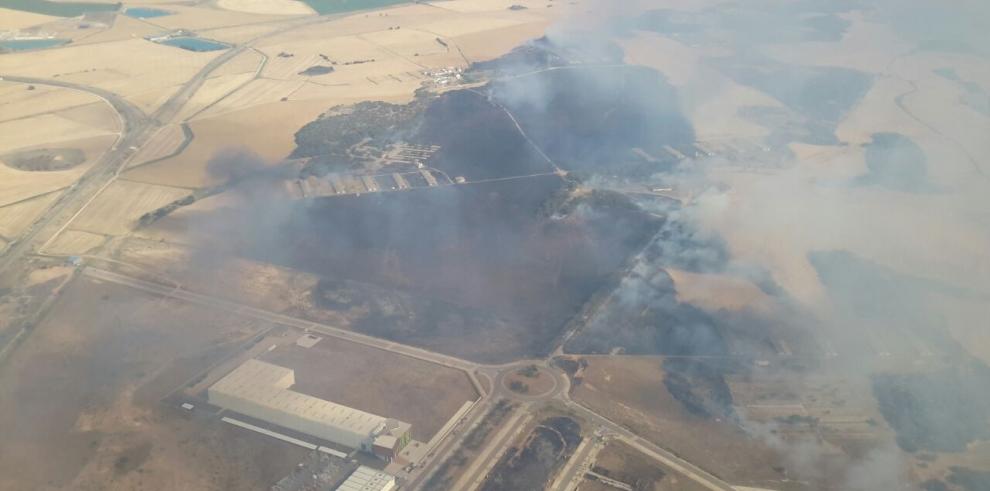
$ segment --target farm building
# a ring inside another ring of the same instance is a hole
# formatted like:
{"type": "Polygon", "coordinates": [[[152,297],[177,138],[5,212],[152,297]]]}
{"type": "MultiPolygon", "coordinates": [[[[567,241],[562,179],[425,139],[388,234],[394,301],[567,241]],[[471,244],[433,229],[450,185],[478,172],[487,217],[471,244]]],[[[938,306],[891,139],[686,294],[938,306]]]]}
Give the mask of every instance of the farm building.
{"type": "Polygon", "coordinates": [[[251,358],[225,376],[208,389],[209,403],[293,430],[324,439],[337,444],[373,453],[386,460],[390,460],[409,439],[411,426],[407,423],[379,416],[291,390],[295,382],[294,370],[251,358]]]}

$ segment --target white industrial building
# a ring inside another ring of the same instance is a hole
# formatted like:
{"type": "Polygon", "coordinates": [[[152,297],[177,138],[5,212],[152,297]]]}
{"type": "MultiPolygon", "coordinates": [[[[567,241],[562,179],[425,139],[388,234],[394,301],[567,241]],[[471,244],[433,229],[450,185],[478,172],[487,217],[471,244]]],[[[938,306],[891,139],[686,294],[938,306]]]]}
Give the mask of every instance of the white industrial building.
{"type": "Polygon", "coordinates": [[[386,418],[290,390],[295,382],[294,370],[253,359],[249,359],[224,377],[208,389],[209,403],[252,417],[349,447],[375,453],[389,460],[409,438],[410,424],[386,418]],[[382,442],[394,442],[384,450],[382,442]]]}
{"type": "Polygon", "coordinates": [[[396,488],[397,484],[394,476],[365,466],[359,466],[335,491],[390,491],[396,488]]]}

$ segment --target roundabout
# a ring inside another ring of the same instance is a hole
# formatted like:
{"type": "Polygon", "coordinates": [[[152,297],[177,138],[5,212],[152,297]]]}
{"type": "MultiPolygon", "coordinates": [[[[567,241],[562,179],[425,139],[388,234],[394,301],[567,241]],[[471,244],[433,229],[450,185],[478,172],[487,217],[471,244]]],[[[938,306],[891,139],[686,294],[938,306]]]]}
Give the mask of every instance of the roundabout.
{"type": "Polygon", "coordinates": [[[513,366],[499,371],[495,378],[495,391],[506,396],[526,401],[533,401],[553,398],[568,385],[560,379],[560,374],[550,368],[533,363],[527,363],[513,366]]]}

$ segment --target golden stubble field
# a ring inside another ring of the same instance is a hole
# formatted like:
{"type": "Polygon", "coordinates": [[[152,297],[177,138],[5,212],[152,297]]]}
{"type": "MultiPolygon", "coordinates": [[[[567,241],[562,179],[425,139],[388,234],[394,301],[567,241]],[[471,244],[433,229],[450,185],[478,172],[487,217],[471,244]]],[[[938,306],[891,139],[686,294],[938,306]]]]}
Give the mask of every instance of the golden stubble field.
{"type": "Polygon", "coordinates": [[[0,8],[0,30],[17,30],[57,20],[60,19],[57,17],[12,9],[0,8]]]}
{"type": "MultiPolygon", "coordinates": [[[[352,15],[288,32],[260,42],[255,50],[245,52],[218,69],[193,96],[176,118],[176,123],[186,120],[193,139],[183,148],[183,130],[177,123],[162,128],[139,152],[123,177],[129,181],[151,185],[157,196],[166,196],[159,191],[172,188],[194,189],[221,184],[227,176],[211,174],[208,164],[221,152],[236,150],[254,154],[262,161],[273,165],[289,154],[294,147],[294,132],[332,106],[365,100],[408,101],[424,80],[423,70],[466,63],[461,53],[437,43],[436,38],[444,35],[452,47],[462,38],[471,42],[489,39],[476,59],[485,59],[502,54],[521,42],[539,35],[552,18],[548,13],[508,12],[500,2],[476,2],[459,10],[420,5],[396,7],[377,14],[352,15]],[[336,63],[333,74],[309,77],[298,74],[310,66],[329,63],[324,56],[336,63]],[[349,66],[347,62],[375,60],[349,66]],[[449,18],[450,24],[437,24],[443,18],[449,18]],[[405,25],[405,29],[388,29],[405,25]]],[[[120,186],[114,185],[91,205],[100,207],[83,213],[68,230],[122,236],[132,230],[135,218],[164,204],[166,199],[118,192],[120,186]],[[101,210],[128,210],[103,216],[101,210]]],[[[148,110],[157,106],[171,91],[148,90],[129,96],[148,110]]],[[[77,241],[61,241],[59,250],[68,253],[77,241]]],[[[92,247],[93,240],[78,241],[79,247],[92,247]]],[[[173,198],[181,193],[164,193],[173,198]]]]}
{"type": "MultiPolygon", "coordinates": [[[[294,135],[297,130],[330,107],[310,101],[300,102],[276,102],[231,112],[220,116],[195,120],[188,125],[195,136],[182,153],[163,160],[133,167],[124,174],[125,178],[136,181],[189,188],[205,187],[221,183],[224,176],[211,175],[208,164],[219,152],[226,150],[242,150],[255,154],[263,161],[273,164],[287,156],[295,146],[294,135]]],[[[166,148],[177,145],[176,130],[162,136],[163,151],[157,153],[160,157],[166,148]]]]}
{"type": "Polygon", "coordinates": [[[116,93],[133,102],[146,112],[151,112],[182,84],[188,80],[210,60],[216,56],[216,52],[198,53],[158,44],[138,37],[113,42],[73,45],[55,49],[15,53],[4,55],[5,73],[48,79],[56,78],[65,81],[102,88],[116,93]]]}
{"type": "Polygon", "coordinates": [[[217,5],[224,9],[243,12],[262,14],[287,15],[306,15],[315,13],[311,8],[302,1],[292,0],[218,0],[217,5]]]}
{"type": "Polygon", "coordinates": [[[117,180],[108,187],[72,222],[71,229],[106,235],[123,235],[135,226],[138,219],[145,211],[153,210],[190,194],[186,189],[155,185],[123,180],[117,180]]]}
{"type": "MultiPolygon", "coordinates": [[[[531,1],[480,0],[438,5],[402,5],[374,12],[343,15],[266,38],[213,72],[170,124],[158,131],[137,153],[122,176],[133,184],[116,184],[106,189],[68,229],[77,234],[72,240],[54,241],[65,254],[76,246],[90,250],[96,239],[79,240],[81,232],[122,236],[133,230],[135,218],[181,194],[171,188],[197,189],[222,183],[226,176],[211,175],[207,165],[219,153],[233,149],[257,155],[264,163],[277,163],[294,149],[293,133],[330,107],[367,100],[406,102],[427,78],[422,71],[493,58],[543,33],[547,26],[568,11],[531,1]],[[312,76],[299,74],[307,68],[321,64],[335,67],[334,73],[312,76]],[[123,187],[135,188],[138,182],[152,187],[131,192],[121,191],[123,187]],[[508,5],[525,4],[528,10],[510,11],[508,5]],[[179,123],[188,123],[189,141],[179,123]]],[[[63,48],[5,55],[5,65],[12,74],[63,80],[112,90],[148,113],[152,112],[218,52],[196,53],[141,40],[152,29],[194,28],[207,37],[240,42],[283,28],[297,15],[306,15],[297,2],[230,0],[215,7],[167,5],[173,15],[138,21],[120,17],[107,29],[63,48]]],[[[68,135],[101,135],[110,130],[107,122],[100,122],[92,104],[63,114],[47,112],[8,124],[33,125],[34,131],[19,131],[18,143],[50,143],[68,135]]],[[[11,173],[9,203],[71,185],[85,166],[77,170],[46,173],[43,179],[11,173]]],[[[54,96],[33,98],[52,108],[82,104],[87,96],[72,91],[37,88],[65,99],[59,107],[54,96]]],[[[10,108],[18,114],[38,105],[21,93],[10,108]]],[[[0,85],[1,98],[13,90],[0,85]]]]}
{"type": "Polygon", "coordinates": [[[107,103],[95,96],[84,92],[56,87],[8,82],[0,82],[0,209],[0,238],[11,240],[19,235],[58,198],[62,190],[73,184],[117,141],[121,124],[115,112],[107,103]],[[60,152],[74,153],[79,157],[65,166],[55,165],[56,170],[47,170],[44,163],[29,164],[26,155],[56,155],[60,152]]]}

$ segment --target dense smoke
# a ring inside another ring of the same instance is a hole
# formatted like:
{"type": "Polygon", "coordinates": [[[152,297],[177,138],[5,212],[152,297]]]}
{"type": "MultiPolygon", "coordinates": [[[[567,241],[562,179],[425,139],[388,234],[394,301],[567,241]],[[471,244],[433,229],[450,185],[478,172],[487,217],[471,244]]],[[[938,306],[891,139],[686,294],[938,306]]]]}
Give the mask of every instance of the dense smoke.
{"type": "MultiPolygon", "coordinates": [[[[251,212],[204,223],[242,234],[240,254],[294,266],[299,257],[318,258],[317,273],[332,276],[353,267],[367,271],[371,282],[409,289],[435,287],[467,309],[493,309],[492,325],[524,316],[545,344],[554,336],[570,305],[586,297],[605,271],[621,269],[608,310],[597,311],[566,348],[570,352],[732,356],[741,362],[712,368],[687,363],[664,365],[673,376],[666,387],[695,414],[729,420],[785,457],[790,478],[852,490],[901,489],[907,485],[910,451],[962,451],[967,444],[990,433],[983,410],[990,408],[985,331],[990,312],[990,216],[988,119],[978,114],[990,90],[986,54],[990,39],[973,20],[990,18],[986,4],[872,1],[703,3],[645,1],[591,3],[528,48],[474,68],[492,71],[495,81],[482,89],[452,93],[425,110],[426,119],[389,129],[404,139],[443,144],[432,166],[456,165],[472,179],[565,169],[612,212],[634,203],[640,215],[609,225],[614,216],[584,203],[552,216],[551,225],[512,217],[559,204],[494,186],[481,192],[444,192],[361,204],[310,205],[248,201],[251,212]],[[818,368],[865,381],[875,398],[856,402],[879,407],[897,439],[841,459],[819,439],[782,439],[777,423],[758,422],[735,410],[724,378],[766,359],[776,360],[769,369],[796,376],[818,368]],[[745,280],[773,302],[772,308],[708,308],[681,301],[671,270],[745,280]],[[754,151],[695,152],[677,162],[658,157],[698,141],[748,141],[754,151]],[[650,66],[631,65],[631,46],[664,37],[650,66]],[[648,197],[615,198],[617,190],[674,189],[684,204],[648,197]],[[564,299],[536,308],[519,297],[538,298],[550,291],[564,299]],[[947,104],[932,92],[963,96],[964,105],[947,104]],[[647,240],[623,226],[652,226],[647,240]],[[976,410],[946,411],[939,398],[976,410]],[[467,248],[483,250],[487,264],[478,264],[467,248]],[[688,61],[680,44],[704,53],[688,61]],[[894,371],[889,360],[918,360],[894,371]],[[471,279],[444,284],[443,274],[471,279]],[[730,89],[745,102],[717,94],[730,89]],[[534,281],[522,272],[549,272],[534,281]],[[583,285],[567,291],[567,276],[583,285]],[[712,128],[739,131],[725,138],[712,128]],[[578,259],[555,263],[555,253],[578,259]],[[500,298],[507,285],[520,292],[500,298]],[[790,340],[788,349],[767,340],[790,340]],[[294,243],[300,235],[322,239],[294,243]],[[660,225],[641,216],[663,217],[660,225]],[[347,222],[346,234],[332,227],[347,222]]],[[[411,324],[390,324],[392,305],[364,322],[376,334],[429,345],[416,331],[427,328],[456,338],[468,310],[420,317],[411,324]]],[[[227,155],[210,168],[237,179],[251,157],[227,155]]],[[[310,126],[315,149],[333,119],[310,126]]],[[[537,193],[544,198],[560,191],[555,184],[537,193]]],[[[414,312],[408,297],[392,302],[414,312]]],[[[512,332],[513,343],[533,334],[512,332]]]]}
{"type": "MultiPolygon", "coordinates": [[[[894,489],[906,486],[908,450],[960,451],[989,430],[985,416],[961,413],[944,404],[949,400],[983,414],[988,405],[987,346],[966,341],[984,338],[990,292],[990,245],[987,140],[959,122],[968,121],[986,134],[990,126],[982,111],[987,99],[986,55],[990,40],[977,19],[990,19],[990,7],[983,3],[853,1],[843,2],[763,2],[686,6],[678,2],[624,2],[625,10],[611,17],[612,3],[580,16],[570,26],[596,29],[615,39],[632,38],[644,30],[714,53],[699,60],[697,73],[674,84],[682,106],[700,135],[706,133],[705,96],[730,82],[762,92],[765,102],[739,108],[738,117],[763,128],[763,143],[772,151],[761,161],[740,162],[727,155],[699,156],[652,176],[694,195],[688,207],[669,214],[665,240],[659,241],[656,257],[642,259],[616,291],[617,304],[588,330],[598,336],[574,346],[576,350],[658,345],[660,354],[678,344],[684,335],[655,341],[656,331],[622,332],[616,317],[652,306],[669,314],[661,319],[693,333],[691,353],[724,351],[729,312],[700,312],[687,318],[663,269],[670,267],[739,276],[752,280],[784,306],[772,315],[799,318],[819,347],[817,355],[839,356],[845,372],[871,380],[883,414],[897,434],[897,444],[882,445],[847,464],[841,489],[894,489]],[[926,106],[925,89],[961,93],[959,106],[926,106]],[[888,356],[920,359],[906,373],[889,374],[888,356]],[[869,51],[850,63],[840,63],[855,50],[869,51]],[[807,46],[811,59],[787,45],[807,46]],[[865,30],[884,26],[875,39],[865,30]]],[[[749,421],[743,416],[739,422],[754,436],[781,450],[801,479],[826,479],[829,454],[817,440],[796,443],[779,438],[776,425],[749,421]]],[[[683,60],[659,56],[654,68],[679,72],[683,60]]],[[[756,332],[773,323],[796,327],[764,316],[743,327],[756,332]]]]}

